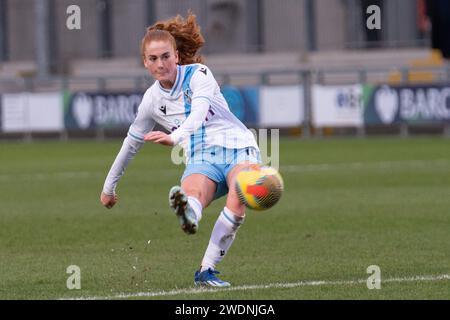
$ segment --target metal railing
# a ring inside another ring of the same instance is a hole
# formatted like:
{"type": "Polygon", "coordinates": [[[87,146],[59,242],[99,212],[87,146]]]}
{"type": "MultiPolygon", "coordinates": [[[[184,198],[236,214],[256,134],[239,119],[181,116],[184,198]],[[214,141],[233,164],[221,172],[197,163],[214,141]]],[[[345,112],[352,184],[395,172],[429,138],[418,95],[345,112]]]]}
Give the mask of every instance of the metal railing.
{"type": "MultiPolygon", "coordinates": [[[[303,100],[304,108],[304,121],[301,126],[302,136],[306,138],[313,136],[313,128],[311,123],[312,97],[312,85],[317,84],[347,85],[352,84],[396,84],[405,85],[418,83],[410,81],[410,76],[416,73],[424,73],[431,76],[433,84],[450,83],[450,62],[440,67],[411,67],[402,65],[379,67],[339,68],[315,68],[297,67],[289,69],[282,69],[263,71],[247,71],[214,73],[219,85],[229,85],[250,83],[256,85],[275,85],[279,84],[300,85],[304,91],[303,100]],[[278,77],[277,81],[272,80],[278,77]]],[[[0,76],[0,94],[19,92],[92,91],[131,91],[143,92],[154,82],[149,75],[144,73],[134,76],[101,76],[97,77],[83,76],[76,76],[22,77],[6,78],[0,76]],[[110,84],[116,82],[115,87],[110,84]]],[[[400,124],[400,135],[406,137],[409,133],[409,126],[405,124],[400,124]]],[[[366,127],[357,128],[357,136],[366,136],[366,127]]],[[[450,135],[450,124],[445,124],[444,129],[444,135],[450,135]]],[[[106,137],[103,129],[96,133],[98,138],[106,137]]],[[[32,132],[24,133],[29,140],[32,136],[32,132]]],[[[61,137],[67,138],[67,132],[62,132],[61,137]]]]}

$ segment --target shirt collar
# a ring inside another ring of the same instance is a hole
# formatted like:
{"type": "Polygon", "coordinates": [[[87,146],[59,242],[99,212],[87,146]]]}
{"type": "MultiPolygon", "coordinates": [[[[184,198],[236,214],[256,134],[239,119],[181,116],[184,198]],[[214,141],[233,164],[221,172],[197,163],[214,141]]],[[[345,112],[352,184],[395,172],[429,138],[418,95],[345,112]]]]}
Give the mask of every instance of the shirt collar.
{"type": "Polygon", "coordinates": [[[175,83],[170,93],[171,96],[173,97],[179,90],[179,88],[182,82],[181,80],[182,74],[181,76],[182,71],[181,73],[182,70],[180,65],[177,65],[177,74],[176,78],[175,83]]]}

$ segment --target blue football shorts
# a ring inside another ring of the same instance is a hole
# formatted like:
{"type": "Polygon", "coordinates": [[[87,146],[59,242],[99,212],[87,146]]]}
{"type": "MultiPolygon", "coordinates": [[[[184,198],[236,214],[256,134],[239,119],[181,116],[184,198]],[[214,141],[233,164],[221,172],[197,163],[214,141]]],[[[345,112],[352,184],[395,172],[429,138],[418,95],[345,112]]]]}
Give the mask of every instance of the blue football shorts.
{"type": "Polygon", "coordinates": [[[226,178],[235,165],[248,160],[250,163],[261,164],[261,158],[259,150],[253,147],[248,147],[237,149],[230,149],[219,146],[213,146],[194,153],[187,161],[186,168],[181,179],[181,182],[190,175],[195,174],[201,174],[206,176],[215,182],[217,186],[214,198],[215,200],[227,194],[229,191],[226,178]]]}

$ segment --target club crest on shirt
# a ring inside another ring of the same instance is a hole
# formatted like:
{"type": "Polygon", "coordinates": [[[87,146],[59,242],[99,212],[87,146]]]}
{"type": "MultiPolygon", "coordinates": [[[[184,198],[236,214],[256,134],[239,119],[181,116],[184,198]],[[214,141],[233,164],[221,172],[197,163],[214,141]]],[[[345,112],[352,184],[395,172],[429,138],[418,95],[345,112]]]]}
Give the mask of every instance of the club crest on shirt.
{"type": "Polygon", "coordinates": [[[184,92],[184,97],[185,103],[191,104],[192,98],[192,92],[188,87],[184,92]]]}

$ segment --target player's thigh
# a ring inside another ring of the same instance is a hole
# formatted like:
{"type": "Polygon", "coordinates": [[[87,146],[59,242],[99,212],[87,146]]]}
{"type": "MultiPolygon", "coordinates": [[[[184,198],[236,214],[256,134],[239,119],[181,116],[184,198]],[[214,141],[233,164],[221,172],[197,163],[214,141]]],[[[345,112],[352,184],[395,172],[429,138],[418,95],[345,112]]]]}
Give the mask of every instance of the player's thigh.
{"type": "Polygon", "coordinates": [[[216,190],[216,182],[215,182],[205,175],[197,173],[190,175],[183,179],[181,186],[188,196],[196,197],[201,203],[203,208],[205,208],[213,201],[216,190]]]}
{"type": "Polygon", "coordinates": [[[235,180],[237,175],[242,169],[246,168],[254,163],[247,161],[243,161],[243,162],[236,164],[230,171],[227,176],[227,182],[229,190],[227,197],[226,205],[228,209],[229,209],[234,213],[239,216],[245,216],[245,206],[240,201],[235,186],[235,180]]]}

